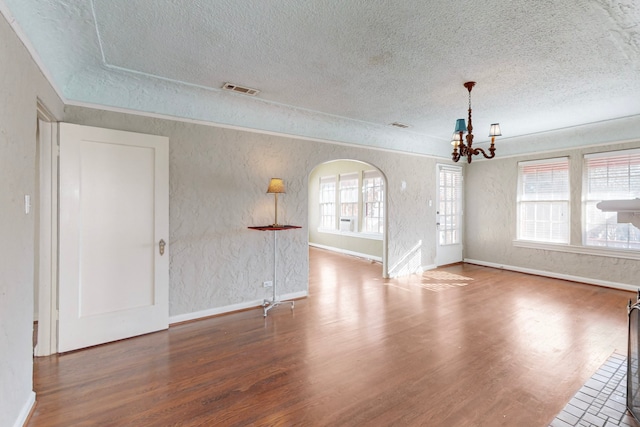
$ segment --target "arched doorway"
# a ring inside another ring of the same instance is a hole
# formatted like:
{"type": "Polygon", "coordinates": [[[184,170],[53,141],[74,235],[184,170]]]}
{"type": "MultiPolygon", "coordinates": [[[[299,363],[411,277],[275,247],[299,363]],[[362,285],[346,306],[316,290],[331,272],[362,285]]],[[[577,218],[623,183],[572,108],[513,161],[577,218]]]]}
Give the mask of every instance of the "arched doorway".
{"type": "Polygon", "coordinates": [[[388,277],[387,262],[387,228],[388,220],[386,176],[378,167],[365,162],[349,159],[331,160],[318,165],[309,174],[308,208],[309,216],[309,245],[345,254],[357,256],[382,263],[382,277],[388,277]]]}

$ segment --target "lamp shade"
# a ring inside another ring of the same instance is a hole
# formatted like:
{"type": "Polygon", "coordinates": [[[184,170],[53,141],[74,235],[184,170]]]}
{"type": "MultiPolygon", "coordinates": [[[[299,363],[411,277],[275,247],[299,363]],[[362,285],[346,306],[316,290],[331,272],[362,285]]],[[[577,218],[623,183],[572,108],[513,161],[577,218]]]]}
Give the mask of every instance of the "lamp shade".
{"type": "Polygon", "coordinates": [[[498,123],[491,124],[489,137],[492,137],[501,136],[501,131],[499,123],[498,123]]]}
{"type": "Polygon", "coordinates": [[[267,193],[285,193],[285,186],[283,180],[280,178],[271,178],[267,191],[267,193]]]}
{"type": "Polygon", "coordinates": [[[462,141],[462,140],[461,136],[459,132],[454,132],[452,136],[451,145],[455,146],[453,147],[458,147],[462,141]]]}
{"type": "Polygon", "coordinates": [[[456,123],[455,132],[459,133],[460,132],[466,132],[467,130],[466,124],[464,119],[457,119],[456,123]]]}

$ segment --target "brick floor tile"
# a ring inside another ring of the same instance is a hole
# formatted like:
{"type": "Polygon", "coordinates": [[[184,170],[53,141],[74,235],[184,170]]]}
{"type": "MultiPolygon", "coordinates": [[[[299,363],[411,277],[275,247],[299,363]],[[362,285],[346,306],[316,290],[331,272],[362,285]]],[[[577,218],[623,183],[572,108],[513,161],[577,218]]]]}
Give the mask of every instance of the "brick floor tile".
{"type": "Polygon", "coordinates": [[[575,397],[573,398],[572,398],[568,405],[570,405],[578,408],[584,412],[590,405],[587,403],[575,397]]]}
{"type": "Polygon", "coordinates": [[[586,388],[595,390],[599,392],[600,391],[604,388],[606,384],[600,381],[599,381],[592,378],[586,381],[584,388],[586,388]]]}
{"type": "Polygon", "coordinates": [[[578,407],[574,406],[570,404],[567,404],[563,410],[563,412],[567,412],[572,415],[576,416],[579,420],[582,416],[585,412],[585,409],[582,409],[578,407]]]}
{"type": "Polygon", "coordinates": [[[607,420],[596,416],[591,414],[585,414],[585,415],[582,419],[598,427],[603,427],[607,420]]]}
{"type": "Polygon", "coordinates": [[[612,375],[603,375],[600,371],[594,374],[593,374],[592,378],[605,383],[609,382],[610,379],[611,381],[612,375]]]}
{"type": "Polygon", "coordinates": [[[608,401],[611,401],[619,403],[625,406],[626,408],[626,397],[625,395],[621,395],[613,394],[609,399],[608,401]]]}
{"type": "Polygon", "coordinates": [[[593,402],[594,398],[591,396],[585,394],[580,391],[576,393],[575,398],[576,398],[585,402],[589,404],[589,405],[593,402]]]}
{"type": "Polygon", "coordinates": [[[624,414],[624,411],[619,411],[606,406],[601,409],[599,416],[601,416],[605,415],[608,417],[612,419],[617,423],[621,420],[624,414]]]}
{"type": "Polygon", "coordinates": [[[599,392],[600,391],[593,388],[589,387],[588,388],[585,384],[580,390],[581,393],[585,394],[594,398],[598,396],[599,392]]]}
{"type": "Polygon", "coordinates": [[[564,421],[557,418],[556,418],[550,423],[549,427],[574,427],[574,424],[571,424],[567,423],[564,421]]]}
{"type": "Polygon", "coordinates": [[[551,423],[549,427],[564,427],[568,425],[574,427],[640,427],[639,425],[626,409],[626,357],[614,353],[592,376],[551,423]]]}
{"type": "Polygon", "coordinates": [[[580,419],[580,417],[577,417],[565,411],[561,411],[556,417],[556,418],[561,420],[564,421],[570,425],[575,426],[578,422],[580,419]]]}
{"type": "Polygon", "coordinates": [[[605,407],[609,407],[614,409],[623,414],[625,413],[626,409],[626,405],[618,402],[612,398],[610,398],[605,403],[605,407]]]}

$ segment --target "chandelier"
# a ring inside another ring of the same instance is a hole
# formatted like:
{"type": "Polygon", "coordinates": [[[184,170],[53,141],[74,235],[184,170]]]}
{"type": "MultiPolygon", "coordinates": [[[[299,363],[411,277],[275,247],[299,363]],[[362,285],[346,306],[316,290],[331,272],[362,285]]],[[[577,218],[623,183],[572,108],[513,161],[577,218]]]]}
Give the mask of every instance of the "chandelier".
{"type": "Polygon", "coordinates": [[[471,163],[473,155],[477,155],[481,153],[485,158],[490,159],[495,156],[495,136],[501,136],[500,127],[498,123],[491,124],[490,129],[489,137],[491,137],[491,143],[488,154],[481,148],[472,148],[474,135],[472,133],[473,129],[472,122],[471,95],[471,91],[476,83],[471,81],[464,83],[464,87],[469,91],[468,126],[466,126],[464,119],[457,119],[455,129],[451,143],[453,145],[452,160],[457,163],[461,158],[466,157],[468,162],[471,163]],[[466,145],[463,139],[463,134],[466,132],[466,145]]]}

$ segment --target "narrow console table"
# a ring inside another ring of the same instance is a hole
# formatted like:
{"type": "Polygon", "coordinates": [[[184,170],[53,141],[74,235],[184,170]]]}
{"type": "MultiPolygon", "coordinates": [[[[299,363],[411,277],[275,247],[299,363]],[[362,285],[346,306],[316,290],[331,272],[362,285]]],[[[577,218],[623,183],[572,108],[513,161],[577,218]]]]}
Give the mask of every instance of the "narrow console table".
{"type": "Polygon", "coordinates": [[[269,310],[281,304],[287,303],[291,304],[291,309],[294,310],[294,301],[281,301],[277,299],[277,282],[276,278],[277,274],[277,232],[280,231],[295,229],[300,229],[300,226],[286,225],[271,225],[265,226],[248,227],[249,229],[261,231],[272,231],[274,238],[274,263],[273,286],[272,285],[273,292],[272,299],[264,299],[263,305],[263,316],[266,317],[269,310]]]}

